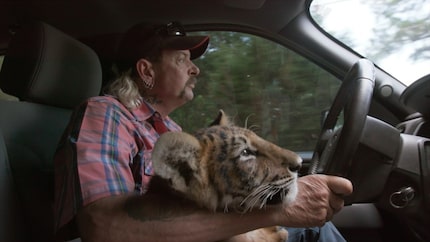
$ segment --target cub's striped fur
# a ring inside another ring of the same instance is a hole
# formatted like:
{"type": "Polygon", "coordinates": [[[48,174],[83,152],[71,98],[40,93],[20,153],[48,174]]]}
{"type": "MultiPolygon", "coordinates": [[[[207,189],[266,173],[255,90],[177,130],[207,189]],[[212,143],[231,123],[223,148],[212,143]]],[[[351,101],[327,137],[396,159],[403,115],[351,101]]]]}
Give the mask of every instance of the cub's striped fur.
{"type": "Polygon", "coordinates": [[[193,135],[182,132],[171,132],[161,135],[155,146],[152,154],[153,164],[155,174],[168,181],[172,188],[203,207],[213,210],[235,211],[244,212],[257,208],[261,208],[269,204],[282,203],[287,206],[295,197],[297,193],[297,172],[301,165],[301,158],[293,152],[282,148],[261,138],[250,130],[233,125],[221,109],[219,115],[210,127],[202,129],[193,135]]]}

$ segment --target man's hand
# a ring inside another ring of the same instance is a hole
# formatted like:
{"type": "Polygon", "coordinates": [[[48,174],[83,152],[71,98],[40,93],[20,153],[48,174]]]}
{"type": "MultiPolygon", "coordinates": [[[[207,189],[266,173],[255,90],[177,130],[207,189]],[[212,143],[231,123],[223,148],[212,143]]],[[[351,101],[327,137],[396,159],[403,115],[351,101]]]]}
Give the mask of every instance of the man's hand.
{"type": "Polygon", "coordinates": [[[332,219],[334,214],[340,211],[344,205],[343,197],[352,193],[353,189],[352,184],[349,180],[340,177],[324,175],[308,175],[298,179],[298,185],[299,191],[295,201],[284,209],[283,217],[281,219],[283,225],[291,227],[305,227],[322,226],[326,222],[332,219]]]}

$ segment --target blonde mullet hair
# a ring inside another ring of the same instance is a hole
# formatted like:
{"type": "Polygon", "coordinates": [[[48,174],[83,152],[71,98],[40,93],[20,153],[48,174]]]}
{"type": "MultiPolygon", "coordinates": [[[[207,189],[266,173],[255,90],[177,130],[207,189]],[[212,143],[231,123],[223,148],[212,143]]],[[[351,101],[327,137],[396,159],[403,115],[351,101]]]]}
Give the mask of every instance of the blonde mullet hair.
{"type": "Polygon", "coordinates": [[[105,94],[114,96],[125,106],[130,110],[137,108],[141,104],[143,99],[139,91],[138,85],[136,83],[133,79],[131,75],[132,69],[124,72],[116,79],[111,82],[107,87],[105,91],[105,94]]]}

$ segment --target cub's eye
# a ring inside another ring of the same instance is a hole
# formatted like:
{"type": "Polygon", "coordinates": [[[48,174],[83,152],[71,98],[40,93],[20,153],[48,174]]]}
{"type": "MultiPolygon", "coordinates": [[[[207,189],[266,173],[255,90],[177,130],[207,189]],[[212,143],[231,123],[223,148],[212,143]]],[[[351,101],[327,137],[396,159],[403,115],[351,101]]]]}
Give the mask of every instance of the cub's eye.
{"type": "Polygon", "coordinates": [[[256,154],[256,152],[249,149],[244,149],[243,151],[242,149],[241,156],[248,156],[252,155],[255,156],[256,154]]]}

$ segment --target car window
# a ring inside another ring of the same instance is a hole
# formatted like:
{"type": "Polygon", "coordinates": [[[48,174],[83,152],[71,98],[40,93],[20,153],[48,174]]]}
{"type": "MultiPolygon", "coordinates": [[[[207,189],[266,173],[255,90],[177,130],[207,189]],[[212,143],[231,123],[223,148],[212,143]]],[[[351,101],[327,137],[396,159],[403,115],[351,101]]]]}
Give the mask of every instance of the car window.
{"type": "Polygon", "coordinates": [[[429,73],[430,57],[430,1],[424,0],[412,0],[404,1],[380,0],[376,1],[362,0],[344,0],[340,1],[328,0],[313,0],[310,10],[310,14],[321,27],[330,34],[363,56],[367,57],[390,74],[406,85],[409,85],[419,78],[429,73]]]}
{"type": "Polygon", "coordinates": [[[193,132],[197,129],[208,125],[217,114],[218,110],[222,109],[231,116],[237,125],[248,127],[261,136],[284,147],[300,152],[313,150],[320,131],[320,122],[323,111],[328,109],[340,85],[340,81],[335,77],[303,57],[283,46],[266,39],[248,34],[233,32],[204,32],[211,36],[210,46],[204,56],[194,61],[201,71],[198,83],[194,91],[195,99],[170,115],[183,127],[184,131],[193,132]]]}

